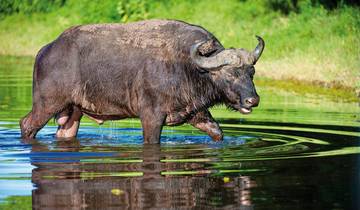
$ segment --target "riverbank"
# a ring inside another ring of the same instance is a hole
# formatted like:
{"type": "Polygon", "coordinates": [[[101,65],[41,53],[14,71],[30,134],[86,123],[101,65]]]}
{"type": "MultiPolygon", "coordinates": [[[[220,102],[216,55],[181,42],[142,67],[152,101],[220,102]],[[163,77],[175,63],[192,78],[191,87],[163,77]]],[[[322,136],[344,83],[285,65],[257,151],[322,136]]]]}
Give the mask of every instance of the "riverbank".
{"type": "Polygon", "coordinates": [[[260,86],[267,88],[278,89],[283,91],[292,92],[301,96],[304,95],[310,95],[314,98],[316,97],[320,98],[323,97],[335,102],[359,102],[359,96],[356,89],[351,87],[344,86],[338,83],[328,83],[321,81],[311,81],[299,80],[294,78],[284,79],[278,79],[263,77],[259,77],[255,79],[255,85],[260,86]]]}
{"type": "Polygon", "coordinates": [[[336,98],[342,95],[344,100],[357,100],[356,91],[359,92],[360,48],[353,46],[360,46],[360,9],[356,6],[341,5],[335,8],[329,8],[321,4],[313,4],[308,1],[302,1],[294,6],[288,3],[290,7],[286,9],[276,7],[275,1],[245,1],[227,0],[225,5],[221,0],[206,1],[145,1],[141,0],[133,1],[114,1],[106,0],[102,2],[85,0],[66,0],[64,4],[42,12],[33,11],[13,13],[2,17],[0,21],[0,55],[31,56],[33,57],[42,46],[56,38],[62,31],[71,26],[80,24],[114,22],[129,22],[144,19],[160,18],[177,19],[203,26],[217,37],[225,47],[240,47],[251,49],[256,45],[255,33],[261,36],[266,40],[266,47],[263,55],[256,67],[257,71],[256,78],[266,78],[259,80],[277,86],[287,84],[295,89],[313,91],[317,93],[326,94],[335,92],[336,98]]]}

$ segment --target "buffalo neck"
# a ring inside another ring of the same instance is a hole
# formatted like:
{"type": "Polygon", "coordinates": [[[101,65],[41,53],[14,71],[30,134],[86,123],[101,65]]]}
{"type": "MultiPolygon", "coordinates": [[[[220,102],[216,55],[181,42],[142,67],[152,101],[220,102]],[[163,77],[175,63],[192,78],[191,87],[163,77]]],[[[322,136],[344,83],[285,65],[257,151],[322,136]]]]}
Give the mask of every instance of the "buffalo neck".
{"type": "Polygon", "coordinates": [[[216,104],[221,103],[222,93],[217,86],[214,81],[208,73],[202,73],[195,70],[191,70],[193,71],[188,71],[187,77],[188,85],[186,86],[190,87],[189,94],[185,94],[193,96],[187,100],[187,104],[191,106],[192,112],[195,112],[206,109],[216,104]]]}

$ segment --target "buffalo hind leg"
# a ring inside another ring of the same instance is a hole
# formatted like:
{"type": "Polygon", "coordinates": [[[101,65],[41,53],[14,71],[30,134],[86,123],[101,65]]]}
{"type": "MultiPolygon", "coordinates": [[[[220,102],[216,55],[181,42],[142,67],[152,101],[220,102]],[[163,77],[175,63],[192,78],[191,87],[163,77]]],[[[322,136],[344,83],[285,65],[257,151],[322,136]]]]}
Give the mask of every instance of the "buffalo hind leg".
{"type": "Polygon", "coordinates": [[[56,133],[56,137],[59,138],[69,138],[76,137],[79,127],[82,114],[81,110],[77,106],[73,106],[59,113],[56,120],[59,125],[56,133]]]}
{"type": "Polygon", "coordinates": [[[37,102],[37,103],[33,105],[32,111],[28,113],[25,117],[20,120],[21,137],[24,139],[34,139],[39,130],[44,127],[47,122],[60,110],[65,107],[52,105],[54,106],[44,106],[44,104],[39,102],[37,102]]]}
{"type": "Polygon", "coordinates": [[[208,110],[204,110],[206,111],[198,112],[189,122],[190,124],[204,132],[205,132],[215,141],[221,141],[223,138],[223,134],[221,129],[218,124],[213,118],[208,110]]]}

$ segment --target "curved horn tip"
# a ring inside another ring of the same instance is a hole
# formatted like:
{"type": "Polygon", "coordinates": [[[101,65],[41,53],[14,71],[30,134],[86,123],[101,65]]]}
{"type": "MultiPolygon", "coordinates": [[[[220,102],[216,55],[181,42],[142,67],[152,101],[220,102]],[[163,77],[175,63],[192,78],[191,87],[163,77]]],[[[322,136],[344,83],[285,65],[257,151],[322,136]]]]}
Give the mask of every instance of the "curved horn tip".
{"type": "Polygon", "coordinates": [[[253,53],[255,59],[253,63],[255,65],[257,61],[260,57],[265,47],[265,43],[263,39],[260,36],[256,35],[255,36],[257,39],[259,43],[258,44],[254,50],[253,53]]]}
{"type": "Polygon", "coordinates": [[[255,36],[259,42],[261,42],[265,44],[265,43],[262,37],[261,37],[257,35],[255,35],[255,36]]]}

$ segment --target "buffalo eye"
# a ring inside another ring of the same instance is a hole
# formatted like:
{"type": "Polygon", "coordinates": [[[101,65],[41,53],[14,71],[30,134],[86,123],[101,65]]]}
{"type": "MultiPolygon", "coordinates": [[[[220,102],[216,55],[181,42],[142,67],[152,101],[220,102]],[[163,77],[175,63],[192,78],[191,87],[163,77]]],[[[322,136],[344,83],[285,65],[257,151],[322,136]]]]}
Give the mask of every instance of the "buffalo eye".
{"type": "Polygon", "coordinates": [[[255,72],[255,68],[252,66],[251,65],[248,69],[249,74],[251,78],[252,79],[253,79],[255,72]]]}

